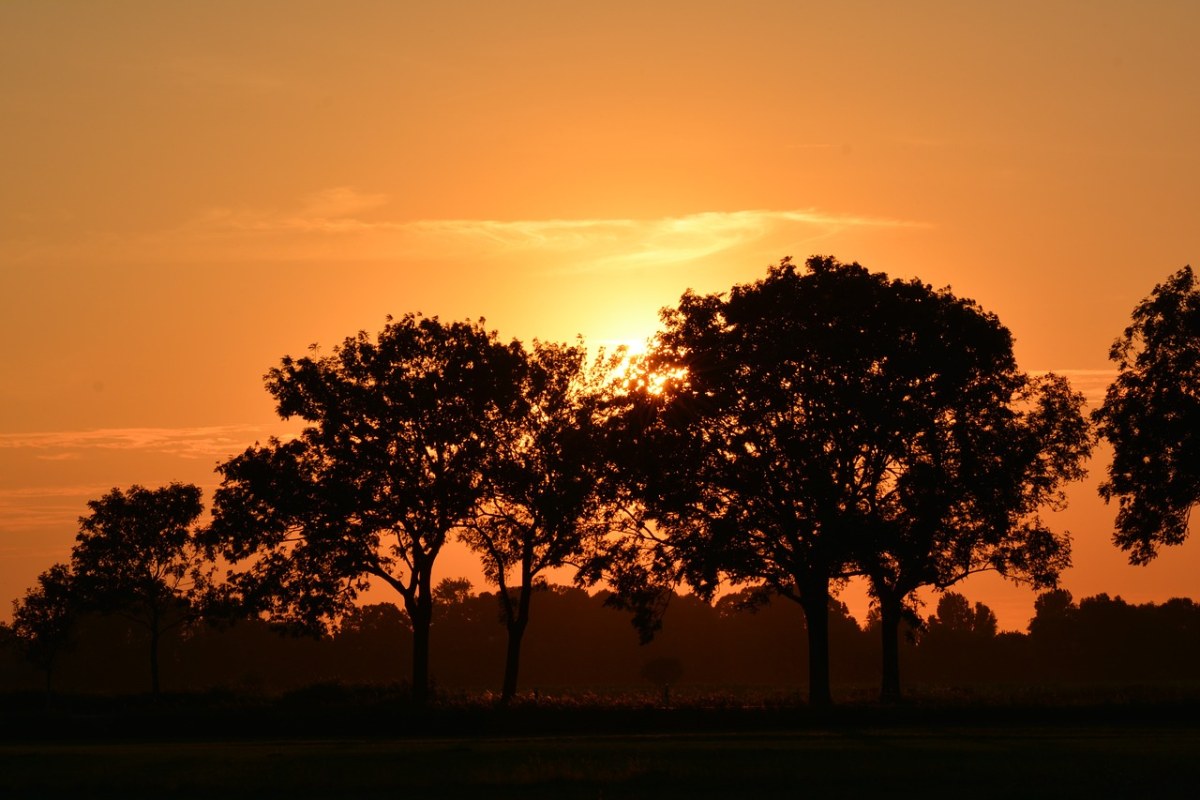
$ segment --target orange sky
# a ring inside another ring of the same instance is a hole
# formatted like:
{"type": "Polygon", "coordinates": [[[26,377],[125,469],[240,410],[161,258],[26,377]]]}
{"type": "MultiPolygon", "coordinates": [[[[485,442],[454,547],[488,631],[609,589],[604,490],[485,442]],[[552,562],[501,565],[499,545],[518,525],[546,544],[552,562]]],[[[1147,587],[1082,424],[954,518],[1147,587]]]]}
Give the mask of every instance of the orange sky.
{"type": "MultiPolygon", "coordinates": [[[[759,277],[779,257],[827,253],[902,277],[915,276],[978,300],[1013,329],[1025,369],[1066,371],[1094,399],[1108,380],[1106,350],[1138,300],[1200,250],[1200,86],[1194,62],[1200,5],[1182,2],[838,3],[778,2],[308,2],[102,3],[11,0],[0,5],[0,604],[18,596],[52,562],[66,558],[86,502],[114,486],[193,480],[212,491],[214,463],[282,427],[260,380],[280,356],[382,326],[385,315],[417,311],[446,318],[485,316],[505,337],[567,339],[580,332],[592,343],[642,340],[686,287],[715,292],[759,277]]],[[[1113,512],[1094,496],[1102,459],[1060,519],[1075,533],[1075,565],[1063,582],[1078,596],[1107,591],[1138,602],[1199,593],[1200,544],[1167,551],[1149,568],[1131,568],[1109,542],[1113,512]]],[[[992,605],[1007,628],[1024,627],[1034,595],[991,579],[972,580],[962,590],[992,605]]],[[[439,576],[477,573],[468,555],[446,555],[439,576]]],[[[846,596],[861,614],[861,591],[846,596]]]]}

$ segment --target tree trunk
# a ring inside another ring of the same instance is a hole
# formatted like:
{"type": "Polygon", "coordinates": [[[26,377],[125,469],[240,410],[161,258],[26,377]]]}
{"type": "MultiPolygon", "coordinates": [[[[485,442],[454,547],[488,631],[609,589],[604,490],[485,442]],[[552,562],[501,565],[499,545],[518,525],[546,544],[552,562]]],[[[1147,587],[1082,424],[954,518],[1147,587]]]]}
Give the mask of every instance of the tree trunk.
{"type": "Polygon", "coordinates": [[[527,616],[523,619],[519,618],[508,625],[508,633],[505,668],[500,704],[507,704],[515,695],[517,690],[520,661],[520,652],[523,636],[527,623],[527,616]]]}
{"type": "Polygon", "coordinates": [[[416,706],[425,706],[429,700],[430,688],[429,662],[430,648],[430,629],[432,618],[432,595],[428,577],[423,577],[419,583],[414,601],[408,610],[413,629],[412,675],[411,698],[416,706]]]}
{"type": "Polygon", "coordinates": [[[829,580],[818,580],[807,584],[804,589],[801,604],[805,614],[809,652],[809,704],[813,707],[823,708],[832,705],[830,686],[829,657],[829,580]]]}
{"type": "MultiPolygon", "coordinates": [[[[516,613],[507,620],[508,635],[504,676],[500,701],[503,706],[513,699],[517,690],[520,661],[520,649],[529,618],[532,592],[532,577],[527,562],[523,569],[522,581],[519,590],[516,613]]],[[[510,604],[506,609],[512,609],[510,604]]]]}
{"type": "Polygon", "coordinates": [[[882,639],[882,677],[880,698],[883,703],[895,703],[901,699],[899,658],[899,629],[902,612],[902,602],[901,597],[886,593],[881,593],[879,598],[882,639]]]}

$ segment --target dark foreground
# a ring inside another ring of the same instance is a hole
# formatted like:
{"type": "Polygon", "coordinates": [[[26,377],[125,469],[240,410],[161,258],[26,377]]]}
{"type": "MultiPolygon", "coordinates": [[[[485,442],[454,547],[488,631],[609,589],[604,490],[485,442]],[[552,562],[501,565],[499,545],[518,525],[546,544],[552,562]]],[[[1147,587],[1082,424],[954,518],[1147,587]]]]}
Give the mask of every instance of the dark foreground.
{"type": "Polygon", "coordinates": [[[327,686],[275,699],[204,694],[152,697],[58,697],[53,705],[37,694],[0,694],[0,798],[477,798],[481,800],[555,798],[867,798],[871,796],[937,798],[1193,798],[1200,789],[1200,692],[1192,685],[1146,691],[996,694],[983,697],[930,696],[895,707],[853,701],[819,713],[794,700],[747,702],[726,696],[695,698],[667,709],[643,699],[534,699],[503,711],[477,700],[445,701],[425,711],[414,710],[398,693],[327,686]]]}
{"type": "Polygon", "coordinates": [[[20,736],[10,715],[0,745],[0,797],[370,798],[399,797],[543,798],[940,797],[1194,797],[1200,784],[1200,721],[1194,707],[1169,704],[1150,707],[919,709],[837,709],[825,716],[796,709],[770,712],[642,711],[436,714],[393,718],[394,734],[381,733],[380,719],[353,716],[321,717],[323,733],[301,724],[294,731],[233,728],[218,736],[214,725],[189,726],[189,716],[164,709],[123,718],[115,731],[104,735],[96,719],[76,718],[77,733],[59,727],[55,735],[20,736]]]}
{"type": "Polygon", "coordinates": [[[0,744],[0,795],[7,797],[414,797],[546,798],[847,797],[876,795],[942,797],[1194,797],[1200,773],[1198,731],[1139,727],[1098,729],[914,729],[711,734],[627,735],[458,739],[360,740],[352,739],[231,742],[0,744]]]}

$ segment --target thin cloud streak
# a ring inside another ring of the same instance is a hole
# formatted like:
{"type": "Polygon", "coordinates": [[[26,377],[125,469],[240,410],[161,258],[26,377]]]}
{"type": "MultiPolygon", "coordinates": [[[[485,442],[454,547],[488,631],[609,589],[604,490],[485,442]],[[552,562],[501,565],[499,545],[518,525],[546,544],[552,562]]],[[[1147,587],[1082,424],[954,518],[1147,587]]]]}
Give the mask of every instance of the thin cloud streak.
{"type": "Polygon", "coordinates": [[[28,247],[11,255],[18,261],[99,257],[178,262],[307,261],[325,258],[399,261],[413,258],[441,261],[516,256],[569,260],[569,266],[552,268],[559,273],[647,269],[689,262],[757,242],[791,248],[851,229],[915,229],[931,227],[924,222],[825,212],[815,209],[713,211],[649,219],[615,218],[501,220],[497,219],[434,219],[398,221],[385,218],[388,197],[342,186],[310,194],[289,211],[216,207],[177,227],[124,240],[102,237],[84,245],[28,247]]]}
{"type": "Polygon", "coordinates": [[[142,451],[162,453],[186,459],[196,459],[226,456],[242,450],[255,441],[263,441],[272,436],[285,437],[294,432],[295,424],[282,423],[273,426],[247,425],[206,426],[183,428],[121,428],[73,431],[0,434],[0,450],[22,450],[51,451],[34,456],[43,460],[65,460],[77,457],[78,451],[95,450],[142,451]]]}

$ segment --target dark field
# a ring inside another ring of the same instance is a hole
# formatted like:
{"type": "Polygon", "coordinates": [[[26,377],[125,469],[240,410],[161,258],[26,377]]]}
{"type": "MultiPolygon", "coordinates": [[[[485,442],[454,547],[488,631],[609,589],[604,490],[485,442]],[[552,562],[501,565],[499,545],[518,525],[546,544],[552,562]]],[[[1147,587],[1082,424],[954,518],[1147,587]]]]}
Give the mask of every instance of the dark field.
{"type": "Polygon", "coordinates": [[[953,710],[835,709],[828,717],[740,714],[724,718],[699,712],[607,715],[554,714],[538,719],[517,715],[510,718],[519,735],[505,734],[508,718],[500,713],[446,718],[433,728],[459,728],[458,733],[424,737],[415,718],[397,719],[397,735],[355,735],[353,719],[343,718],[332,736],[314,736],[301,725],[297,736],[187,734],[188,721],[154,713],[143,719],[157,728],[133,736],[134,720],[125,719],[116,737],[66,735],[23,741],[10,726],[0,746],[0,797],[287,797],[680,798],[919,796],[928,797],[1193,797],[1200,782],[1200,722],[1188,709],[953,710]],[[640,724],[656,733],[637,732],[640,724]]]}

